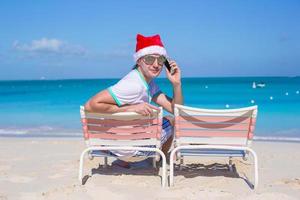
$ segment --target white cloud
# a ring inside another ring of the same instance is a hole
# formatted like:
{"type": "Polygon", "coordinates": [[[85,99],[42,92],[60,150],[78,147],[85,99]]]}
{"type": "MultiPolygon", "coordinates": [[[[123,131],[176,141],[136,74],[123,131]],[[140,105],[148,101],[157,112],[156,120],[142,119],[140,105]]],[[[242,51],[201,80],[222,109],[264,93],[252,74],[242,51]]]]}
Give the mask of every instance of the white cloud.
{"type": "Polygon", "coordinates": [[[61,40],[55,39],[42,38],[42,39],[30,41],[32,42],[28,44],[24,43],[23,44],[18,41],[17,40],[13,42],[13,47],[16,51],[17,50],[25,52],[42,53],[62,54],[69,55],[83,55],[87,53],[86,49],[78,45],[73,45],[61,40]]]}

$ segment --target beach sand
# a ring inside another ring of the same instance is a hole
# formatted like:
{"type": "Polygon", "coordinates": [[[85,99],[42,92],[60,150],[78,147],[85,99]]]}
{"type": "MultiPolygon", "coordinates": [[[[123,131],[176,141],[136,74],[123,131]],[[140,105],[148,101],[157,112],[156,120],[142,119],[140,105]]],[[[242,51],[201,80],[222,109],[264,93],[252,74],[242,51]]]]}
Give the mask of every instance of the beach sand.
{"type": "Polygon", "coordinates": [[[0,143],[0,200],[13,199],[27,200],[44,199],[118,199],[147,199],[151,200],[160,199],[167,200],[172,199],[176,200],[189,199],[286,199],[300,199],[300,143],[266,142],[253,142],[253,149],[257,152],[259,161],[259,185],[256,190],[252,190],[244,179],[253,180],[252,167],[249,162],[238,159],[233,159],[236,166],[236,172],[229,172],[226,167],[227,159],[204,159],[195,157],[186,159],[186,166],[180,171],[176,169],[175,183],[174,187],[161,189],[161,181],[160,172],[152,168],[126,169],[116,166],[111,166],[112,159],[110,159],[108,168],[99,167],[99,163],[103,164],[103,159],[96,158],[91,161],[86,160],[85,175],[94,174],[86,180],[84,185],[79,184],[78,177],[79,155],[85,147],[83,140],[79,138],[1,138],[0,143]]]}

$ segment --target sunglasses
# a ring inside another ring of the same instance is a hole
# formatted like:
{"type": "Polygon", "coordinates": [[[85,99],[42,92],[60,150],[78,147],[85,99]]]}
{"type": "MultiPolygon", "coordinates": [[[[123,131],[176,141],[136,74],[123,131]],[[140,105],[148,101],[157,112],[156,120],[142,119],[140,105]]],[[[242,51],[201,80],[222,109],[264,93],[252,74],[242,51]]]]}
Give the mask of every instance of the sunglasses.
{"type": "Polygon", "coordinates": [[[155,60],[157,60],[158,65],[162,66],[164,63],[166,59],[164,56],[154,57],[156,56],[147,55],[143,57],[143,62],[144,60],[145,64],[150,65],[154,64],[155,60]]]}

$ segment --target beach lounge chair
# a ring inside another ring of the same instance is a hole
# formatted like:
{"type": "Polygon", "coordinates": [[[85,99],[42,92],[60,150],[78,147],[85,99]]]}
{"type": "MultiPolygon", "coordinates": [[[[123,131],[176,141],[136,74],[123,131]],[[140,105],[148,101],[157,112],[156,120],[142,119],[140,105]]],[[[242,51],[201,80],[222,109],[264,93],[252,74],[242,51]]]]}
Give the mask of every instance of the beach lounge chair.
{"type": "Polygon", "coordinates": [[[81,154],[80,158],[79,175],[79,179],[82,183],[83,173],[83,164],[85,155],[94,156],[95,151],[98,151],[97,156],[103,156],[104,158],[105,166],[107,163],[107,157],[112,156],[109,154],[102,151],[119,150],[133,150],[151,152],[157,152],[150,156],[153,157],[153,163],[156,163],[156,160],[160,155],[162,159],[162,187],[165,187],[166,177],[166,158],[164,154],[160,149],[161,144],[160,140],[162,125],[162,107],[160,111],[153,111],[154,115],[145,117],[133,112],[122,112],[113,114],[93,113],[86,112],[82,105],[80,109],[84,137],[87,147],[81,154]]]}
{"type": "Polygon", "coordinates": [[[174,158],[180,158],[180,164],[183,164],[183,160],[184,156],[204,156],[227,157],[229,158],[229,170],[232,169],[232,157],[241,157],[246,160],[249,154],[252,154],[254,167],[254,184],[252,184],[253,189],[257,187],[258,181],[258,170],[256,153],[250,147],[254,132],[257,113],[257,106],[248,107],[237,109],[227,109],[223,110],[217,109],[201,109],[179,105],[175,105],[175,138],[174,142],[175,146],[170,155],[170,186],[174,184],[174,158]]]}

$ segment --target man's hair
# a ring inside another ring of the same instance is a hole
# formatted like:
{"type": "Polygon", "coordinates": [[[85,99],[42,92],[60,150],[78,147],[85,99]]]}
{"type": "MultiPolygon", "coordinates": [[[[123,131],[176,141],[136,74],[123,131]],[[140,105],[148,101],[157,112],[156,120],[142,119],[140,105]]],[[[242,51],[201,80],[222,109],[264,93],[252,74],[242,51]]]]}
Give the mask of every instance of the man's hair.
{"type": "Polygon", "coordinates": [[[138,64],[135,64],[132,68],[132,70],[137,69],[138,68],[138,64]]]}

